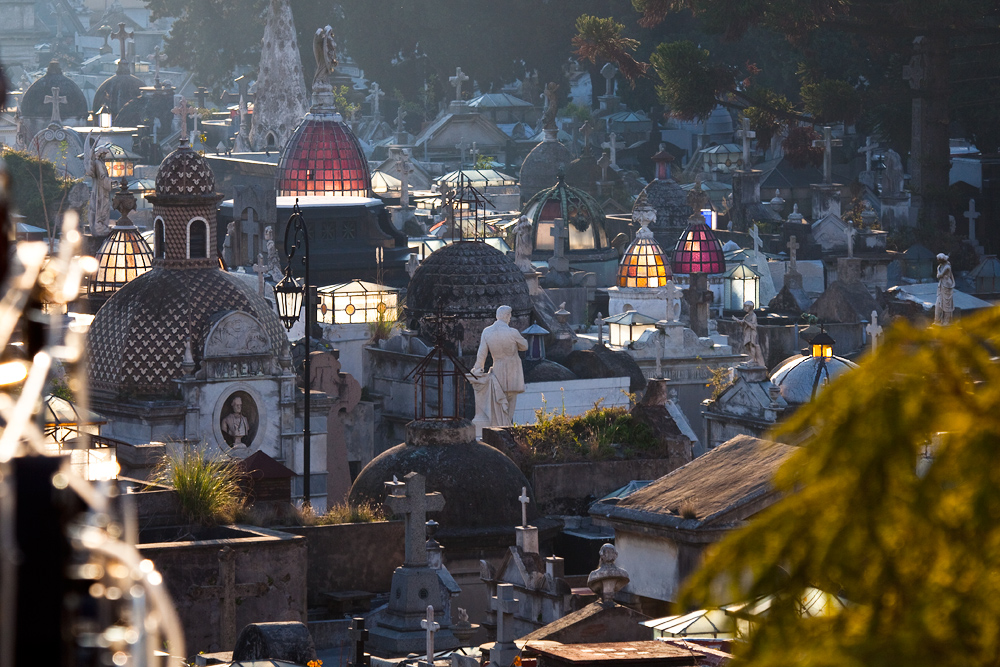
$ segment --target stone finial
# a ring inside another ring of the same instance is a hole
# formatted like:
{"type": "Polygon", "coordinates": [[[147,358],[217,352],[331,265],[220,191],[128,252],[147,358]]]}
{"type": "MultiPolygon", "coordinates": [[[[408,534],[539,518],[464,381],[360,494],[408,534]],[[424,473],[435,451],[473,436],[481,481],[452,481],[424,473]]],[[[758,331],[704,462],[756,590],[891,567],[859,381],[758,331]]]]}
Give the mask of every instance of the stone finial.
{"type": "Polygon", "coordinates": [[[112,206],[121,216],[116,224],[118,227],[132,226],[132,222],[129,218],[129,213],[136,210],[136,197],[128,190],[128,183],[126,178],[122,177],[119,186],[119,190],[115,194],[112,201],[112,206]]]}
{"type": "Polygon", "coordinates": [[[600,561],[599,567],[588,575],[587,585],[602,598],[601,603],[605,606],[613,606],[613,596],[629,582],[630,578],[626,571],[615,564],[618,554],[616,547],[611,544],[604,544],[599,551],[600,561]]]}

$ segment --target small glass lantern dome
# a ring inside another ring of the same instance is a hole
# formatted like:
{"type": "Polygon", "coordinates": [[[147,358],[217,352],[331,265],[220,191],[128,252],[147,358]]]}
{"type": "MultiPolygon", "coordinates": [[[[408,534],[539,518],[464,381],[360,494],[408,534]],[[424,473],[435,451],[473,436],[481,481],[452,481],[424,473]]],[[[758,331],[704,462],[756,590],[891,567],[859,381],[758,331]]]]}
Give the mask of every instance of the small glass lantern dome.
{"type": "Polygon", "coordinates": [[[638,339],[644,331],[654,328],[656,323],[654,318],[638,313],[633,310],[610,317],[603,321],[609,326],[609,338],[612,345],[623,347],[627,346],[638,339]]]}
{"type": "Polygon", "coordinates": [[[525,361],[536,361],[545,359],[545,338],[550,332],[537,324],[533,324],[521,332],[528,342],[528,348],[525,354],[525,361]]]}
{"type": "Polygon", "coordinates": [[[760,275],[744,263],[740,263],[725,273],[723,280],[725,308],[733,311],[741,310],[747,301],[752,301],[756,307],[760,307],[760,275]]]}
{"type": "Polygon", "coordinates": [[[833,346],[836,341],[828,334],[823,329],[821,332],[812,338],[810,342],[811,356],[816,358],[820,358],[828,360],[833,357],[833,346]]]}
{"type": "Polygon", "coordinates": [[[722,274],[725,270],[725,259],[721,244],[700,213],[696,213],[689,218],[689,224],[678,240],[672,258],[672,271],[676,274],[722,274]]]}
{"type": "Polygon", "coordinates": [[[115,144],[108,144],[102,147],[107,151],[108,155],[104,161],[109,175],[113,179],[119,179],[126,176],[131,178],[134,174],[134,163],[142,158],[138,155],[128,151],[121,147],[115,144]]]}
{"type": "Polygon", "coordinates": [[[136,207],[136,198],[129,190],[128,181],[123,178],[113,200],[114,207],[120,213],[120,217],[109,235],[102,244],[96,255],[98,269],[88,286],[88,295],[99,299],[109,297],[120,289],[128,282],[150,270],[152,264],[153,254],[151,248],[128,216],[136,207]]]}
{"type": "Polygon", "coordinates": [[[395,322],[398,318],[398,290],[385,286],[356,279],[345,283],[318,288],[317,322],[329,324],[352,324],[380,322],[395,322]]]}
{"type": "Polygon", "coordinates": [[[653,233],[647,228],[651,221],[655,219],[655,210],[647,206],[650,215],[646,215],[646,210],[640,210],[633,217],[639,221],[641,225],[634,240],[626,250],[618,268],[618,286],[628,288],[655,288],[664,287],[673,274],[664,259],[662,248],[655,240],[653,233]]]}

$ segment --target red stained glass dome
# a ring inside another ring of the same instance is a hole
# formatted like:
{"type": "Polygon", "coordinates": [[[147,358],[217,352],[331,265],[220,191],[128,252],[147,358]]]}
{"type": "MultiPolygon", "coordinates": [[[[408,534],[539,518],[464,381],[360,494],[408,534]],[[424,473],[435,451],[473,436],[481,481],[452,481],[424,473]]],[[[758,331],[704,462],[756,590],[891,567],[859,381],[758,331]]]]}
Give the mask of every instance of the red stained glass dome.
{"type": "Polygon", "coordinates": [[[672,269],[675,274],[689,274],[693,273],[714,274],[723,274],[726,267],[724,255],[720,242],[710,228],[706,225],[701,216],[697,214],[697,222],[691,222],[679,238],[674,250],[672,261],[672,269]]]}
{"type": "Polygon", "coordinates": [[[277,173],[277,196],[371,196],[371,176],[367,160],[355,135],[337,114],[316,113],[310,112],[303,119],[289,140],[279,161],[277,173]]]}

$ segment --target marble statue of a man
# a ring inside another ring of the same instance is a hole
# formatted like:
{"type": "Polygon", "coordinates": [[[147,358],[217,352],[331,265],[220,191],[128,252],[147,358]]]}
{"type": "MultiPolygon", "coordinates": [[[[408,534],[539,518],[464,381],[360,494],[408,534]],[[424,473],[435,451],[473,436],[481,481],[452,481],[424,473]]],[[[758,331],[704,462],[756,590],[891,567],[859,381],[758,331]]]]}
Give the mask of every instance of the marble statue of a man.
{"type": "Polygon", "coordinates": [[[476,389],[477,415],[486,416],[493,427],[511,425],[518,394],[523,393],[525,389],[521,360],[518,353],[527,349],[527,342],[520,333],[509,325],[512,309],[507,305],[498,307],[496,313],[497,321],[483,331],[475,365],[471,372],[474,377],[476,389]],[[483,369],[488,355],[492,356],[493,363],[488,373],[483,369]]]}

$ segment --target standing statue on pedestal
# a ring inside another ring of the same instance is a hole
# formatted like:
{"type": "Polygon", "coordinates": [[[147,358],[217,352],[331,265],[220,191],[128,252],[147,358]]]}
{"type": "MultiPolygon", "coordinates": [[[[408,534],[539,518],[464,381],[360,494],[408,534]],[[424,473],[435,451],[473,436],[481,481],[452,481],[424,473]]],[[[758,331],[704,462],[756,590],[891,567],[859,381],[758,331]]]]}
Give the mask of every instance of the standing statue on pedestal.
{"type": "Polygon", "coordinates": [[[534,273],[534,268],[531,263],[530,257],[533,251],[531,238],[532,230],[532,224],[525,215],[521,215],[513,229],[515,236],[515,265],[525,273],[534,273]]]}
{"type": "Polygon", "coordinates": [[[550,82],[546,84],[543,94],[545,101],[542,118],[544,129],[557,129],[556,118],[558,106],[557,93],[559,85],[554,82],[550,82]]]}
{"type": "Polygon", "coordinates": [[[471,373],[470,381],[475,389],[477,421],[486,421],[488,426],[506,426],[511,424],[516,407],[517,396],[525,390],[523,371],[518,352],[527,350],[527,342],[517,330],[509,326],[512,313],[510,306],[499,306],[496,312],[497,321],[483,331],[476,361],[471,373]],[[483,369],[488,355],[492,356],[493,363],[488,373],[483,369]]]}
{"type": "Polygon", "coordinates": [[[323,90],[332,89],[331,77],[338,63],[337,56],[337,44],[335,40],[332,27],[328,25],[321,29],[317,29],[313,39],[313,50],[317,67],[314,75],[313,86],[314,91],[318,87],[323,90]]]}
{"type": "Polygon", "coordinates": [[[939,263],[937,271],[938,286],[935,307],[935,316],[934,323],[940,325],[947,325],[951,323],[954,307],[953,294],[955,286],[955,282],[948,256],[941,253],[936,256],[939,263]]]}
{"type": "Polygon", "coordinates": [[[88,219],[91,235],[98,237],[107,236],[110,232],[109,220],[110,214],[110,201],[113,184],[104,161],[109,155],[108,150],[103,146],[98,147],[94,141],[89,143],[89,148],[85,153],[85,174],[92,179],[90,200],[88,206],[88,219]]]}
{"type": "Polygon", "coordinates": [[[733,318],[741,323],[743,335],[743,352],[748,355],[750,365],[757,367],[766,367],[762,349],[759,341],[757,317],[754,311],[754,302],[748,299],[743,306],[743,311],[747,314],[742,319],[735,317],[733,318]]]}

